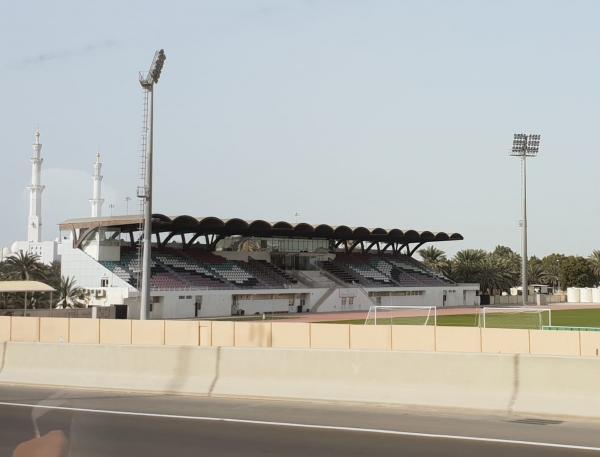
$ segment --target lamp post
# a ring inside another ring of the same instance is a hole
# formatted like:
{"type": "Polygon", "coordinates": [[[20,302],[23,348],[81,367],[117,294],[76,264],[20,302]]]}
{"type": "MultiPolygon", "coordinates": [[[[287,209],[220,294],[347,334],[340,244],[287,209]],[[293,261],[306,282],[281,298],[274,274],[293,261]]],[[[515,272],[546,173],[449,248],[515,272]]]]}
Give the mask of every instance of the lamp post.
{"type": "Polygon", "coordinates": [[[154,86],[159,80],[166,56],[163,49],[156,51],[148,73],[144,76],[140,75],[139,81],[143,89],[147,92],[149,105],[147,126],[148,138],[145,157],[145,168],[144,185],[138,195],[143,201],[144,212],[143,217],[144,222],[143,241],[142,278],[140,308],[140,320],[146,320],[150,301],[151,250],[152,220],[152,173],[153,151],[153,102],[154,86]]]}
{"type": "Polygon", "coordinates": [[[529,157],[536,157],[539,151],[540,135],[524,134],[514,134],[511,156],[521,157],[521,178],[522,182],[521,186],[522,196],[522,219],[521,223],[522,233],[522,263],[521,267],[522,271],[522,294],[523,306],[527,306],[528,302],[528,291],[527,268],[528,261],[527,252],[527,192],[526,169],[526,159],[529,157]]]}

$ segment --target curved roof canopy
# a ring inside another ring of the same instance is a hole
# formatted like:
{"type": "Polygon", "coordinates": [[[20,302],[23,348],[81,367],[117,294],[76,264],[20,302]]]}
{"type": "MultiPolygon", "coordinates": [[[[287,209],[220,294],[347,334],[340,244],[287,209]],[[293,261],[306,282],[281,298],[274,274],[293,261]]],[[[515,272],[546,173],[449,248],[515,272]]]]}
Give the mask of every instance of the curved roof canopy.
{"type": "MultiPolygon", "coordinates": [[[[160,214],[153,214],[152,233],[166,233],[183,234],[192,233],[200,235],[209,234],[228,236],[238,235],[242,236],[327,239],[334,240],[345,240],[396,243],[419,243],[458,240],[462,240],[463,236],[459,233],[406,230],[395,228],[391,229],[342,226],[334,226],[327,224],[290,223],[285,221],[271,222],[263,220],[254,220],[248,221],[237,218],[229,219],[223,219],[215,217],[194,217],[186,215],[171,217],[160,214]]],[[[60,230],[71,230],[80,229],[89,230],[99,228],[116,228],[124,232],[138,232],[143,217],[137,215],[65,220],[60,226],[60,230]]]]}

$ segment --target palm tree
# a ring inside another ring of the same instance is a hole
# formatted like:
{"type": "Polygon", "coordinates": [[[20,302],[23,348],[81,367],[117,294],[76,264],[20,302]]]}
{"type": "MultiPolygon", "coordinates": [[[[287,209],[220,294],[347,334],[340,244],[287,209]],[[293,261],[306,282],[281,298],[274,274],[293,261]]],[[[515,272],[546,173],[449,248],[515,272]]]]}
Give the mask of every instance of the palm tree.
{"type": "Polygon", "coordinates": [[[544,269],[541,260],[533,256],[528,263],[528,284],[542,284],[548,275],[544,269]]]}
{"type": "Polygon", "coordinates": [[[600,282],[600,250],[594,250],[590,256],[589,257],[590,264],[591,264],[594,275],[595,276],[597,281],[600,282]]]}
{"type": "Polygon", "coordinates": [[[511,271],[510,264],[507,259],[491,254],[484,257],[478,264],[478,271],[477,275],[481,290],[490,294],[494,294],[495,291],[500,291],[505,290],[511,287],[513,278],[511,271]]]}
{"type": "MultiPolygon", "coordinates": [[[[17,278],[23,280],[29,280],[35,277],[40,277],[43,267],[39,260],[39,256],[28,252],[21,251],[7,258],[4,263],[6,264],[9,274],[13,278],[17,278]]],[[[28,302],[27,292],[24,295],[24,315],[28,302]]]]}
{"type": "Polygon", "coordinates": [[[82,307],[86,306],[87,291],[76,285],[76,281],[70,277],[61,277],[60,285],[58,289],[59,295],[59,300],[57,304],[57,308],[69,308],[82,307]]]}
{"type": "Polygon", "coordinates": [[[420,250],[418,252],[422,259],[424,264],[431,269],[438,272],[442,272],[442,268],[447,260],[444,252],[433,245],[428,247],[420,250]]]}
{"type": "Polygon", "coordinates": [[[480,265],[487,255],[485,251],[480,249],[468,249],[457,252],[454,257],[453,262],[455,281],[460,282],[478,282],[478,276],[480,265]]]}

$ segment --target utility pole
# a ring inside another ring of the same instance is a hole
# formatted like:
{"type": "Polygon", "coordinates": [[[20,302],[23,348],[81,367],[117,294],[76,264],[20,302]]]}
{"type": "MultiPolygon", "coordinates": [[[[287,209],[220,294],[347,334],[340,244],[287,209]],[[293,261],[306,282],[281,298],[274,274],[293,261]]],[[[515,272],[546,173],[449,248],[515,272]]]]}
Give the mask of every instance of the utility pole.
{"type": "Polygon", "coordinates": [[[514,134],[511,156],[521,157],[521,183],[522,205],[522,218],[521,222],[522,234],[522,263],[521,267],[522,285],[522,296],[523,306],[528,306],[528,281],[527,276],[528,272],[527,239],[527,196],[526,159],[529,157],[536,157],[539,151],[540,135],[522,134],[514,134]]]}

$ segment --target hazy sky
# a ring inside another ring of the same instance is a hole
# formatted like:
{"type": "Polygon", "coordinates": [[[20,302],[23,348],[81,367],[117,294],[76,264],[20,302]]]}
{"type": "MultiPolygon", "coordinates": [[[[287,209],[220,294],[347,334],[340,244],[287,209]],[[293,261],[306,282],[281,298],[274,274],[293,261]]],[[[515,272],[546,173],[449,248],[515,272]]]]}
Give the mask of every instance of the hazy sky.
{"type": "Polygon", "coordinates": [[[224,1],[1,1],[0,6],[0,35],[3,53],[0,63],[0,246],[25,237],[31,148],[34,128],[41,128],[44,162],[44,237],[55,238],[59,221],[67,218],[89,216],[92,166],[97,149],[104,156],[105,215],[114,203],[114,214],[125,212],[125,196],[134,197],[138,172],[142,101],[137,71],[146,70],[156,49],[164,47],[168,58],[156,92],[155,141],[155,212],[273,220],[294,220],[294,212],[305,222],[459,231],[466,241],[438,244],[449,252],[474,247],[489,249],[500,243],[519,250],[520,172],[518,160],[509,156],[513,131],[541,133],[542,145],[539,157],[529,162],[530,254],[544,255],[554,251],[585,255],[600,247],[599,136],[595,131],[600,119],[600,1],[328,1],[324,0],[224,1]]]}

